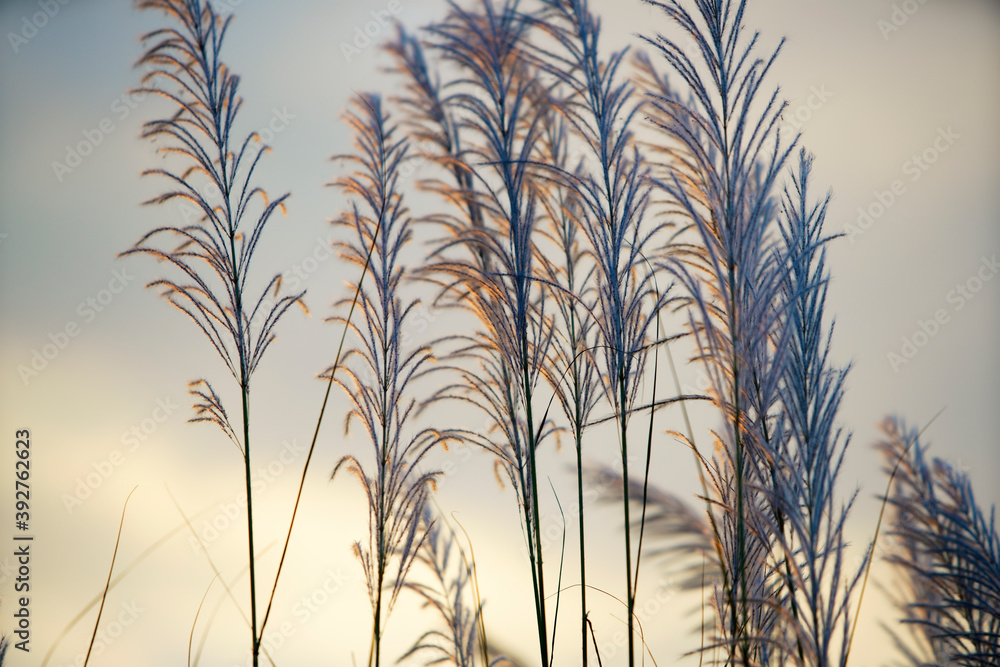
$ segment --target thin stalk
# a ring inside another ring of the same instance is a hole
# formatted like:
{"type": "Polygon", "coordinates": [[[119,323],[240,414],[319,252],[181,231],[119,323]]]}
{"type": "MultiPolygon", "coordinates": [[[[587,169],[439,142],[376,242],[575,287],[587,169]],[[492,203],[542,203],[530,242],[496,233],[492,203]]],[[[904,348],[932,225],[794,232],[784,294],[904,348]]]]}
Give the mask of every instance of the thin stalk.
{"type": "Polygon", "coordinates": [[[384,569],[380,566],[378,581],[379,587],[377,595],[376,609],[373,622],[373,647],[374,651],[369,653],[369,665],[373,665],[373,655],[376,667],[380,664],[380,648],[381,636],[380,629],[381,615],[382,589],[384,578],[384,569]]]}
{"type": "Polygon", "coordinates": [[[540,532],[539,505],[538,501],[536,457],[532,410],[532,398],[528,368],[527,336],[521,335],[522,369],[526,416],[526,433],[528,438],[529,470],[532,498],[532,512],[529,518],[534,537],[533,569],[537,567],[536,600],[536,619],[539,637],[541,663],[543,667],[549,665],[547,623],[545,603],[543,560],[540,532]]]}
{"type": "MultiPolygon", "coordinates": [[[[382,597],[386,567],[388,558],[385,536],[386,514],[387,510],[386,501],[386,475],[384,471],[389,467],[390,427],[390,413],[392,408],[389,404],[388,385],[390,374],[389,364],[390,338],[386,335],[382,340],[382,360],[381,407],[383,418],[381,426],[382,431],[381,462],[379,471],[378,559],[379,557],[378,586],[374,619],[374,666],[380,667],[382,597]]],[[[384,193],[388,187],[384,171],[381,185],[384,193]]],[[[384,149],[380,154],[381,163],[385,162],[384,149]]],[[[382,239],[384,251],[385,235],[382,239]]],[[[373,664],[369,655],[369,665],[373,664]]],[[[382,216],[386,208],[383,206],[382,216]]],[[[380,141],[380,147],[385,142],[380,141]]]]}
{"type": "MultiPolygon", "coordinates": [[[[733,628],[741,639],[738,643],[743,654],[743,664],[749,664],[749,647],[744,638],[748,622],[746,567],[746,535],[744,497],[744,455],[741,435],[740,376],[740,369],[737,346],[738,342],[739,311],[735,284],[737,267],[731,254],[728,258],[729,298],[731,311],[729,315],[730,339],[732,343],[733,411],[734,444],[736,463],[737,507],[737,560],[736,565],[739,577],[740,611],[739,626],[733,628]]],[[[719,89],[722,108],[721,112],[723,136],[723,182],[726,218],[724,222],[733,225],[735,204],[733,200],[731,168],[732,150],[729,135],[729,73],[726,67],[720,67],[719,89]]],[[[735,605],[732,616],[735,626],[736,616],[735,605]]]]}
{"type": "MultiPolygon", "coordinates": [[[[738,358],[734,349],[732,362],[733,384],[733,414],[735,469],[737,497],[737,514],[736,518],[737,540],[737,556],[736,565],[738,581],[733,583],[738,586],[740,601],[739,618],[737,622],[737,611],[734,604],[732,611],[733,630],[739,638],[738,644],[743,654],[743,664],[749,664],[749,649],[745,637],[747,626],[747,603],[748,599],[746,575],[746,535],[744,497],[744,454],[740,428],[740,396],[739,385],[740,367],[738,358]]],[[[731,327],[732,341],[736,342],[736,317],[732,314],[731,327]]],[[[733,267],[730,266],[730,296],[732,300],[734,288],[732,283],[733,267]]]]}
{"type": "MultiPolygon", "coordinates": [[[[581,667],[588,667],[587,633],[588,623],[588,615],[586,599],[586,561],[584,507],[582,453],[583,427],[584,416],[581,401],[581,385],[580,368],[581,360],[578,354],[573,357],[573,394],[575,398],[573,426],[576,451],[579,537],[581,604],[581,667]]],[[[577,329],[576,325],[575,310],[572,310],[572,315],[569,319],[569,341],[576,341],[577,329]]],[[[572,261],[567,261],[568,267],[569,283],[572,289],[573,280],[572,261]]]]}
{"type": "Polygon", "coordinates": [[[245,477],[247,500],[247,512],[249,563],[249,573],[251,608],[252,656],[253,666],[258,667],[259,639],[256,629],[256,588],[254,550],[251,481],[251,471],[249,439],[249,398],[246,383],[241,381],[245,450],[244,448],[245,477]]]}
{"type": "MultiPolygon", "coordinates": [[[[650,420],[647,435],[647,444],[642,496],[642,511],[640,521],[640,530],[637,548],[634,586],[637,591],[638,583],[646,516],[651,460],[654,421],[656,401],[656,380],[658,373],[658,345],[654,350],[652,392],[650,406],[650,420]]],[[[656,339],[659,339],[660,332],[658,327],[656,339]]],[[[660,320],[657,316],[657,324],[659,328],[660,320]]]]}
{"type": "MultiPolygon", "coordinates": [[[[658,372],[659,352],[659,342],[662,334],[661,329],[661,319],[657,310],[655,339],[657,343],[653,347],[653,377],[650,407],[650,419],[647,434],[647,443],[642,495],[642,511],[640,521],[640,530],[637,548],[636,564],[634,586],[637,591],[645,525],[651,461],[653,432],[656,402],[656,391],[658,372]]],[[[661,294],[658,284],[654,277],[655,294],[659,302],[661,294]]],[[[643,260],[652,274],[654,270],[644,255],[643,260]]],[[[669,346],[669,339],[663,343],[669,346]]],[[[627,485],[628,479],[622,481],[627,485]]],[[[682,392],[678,392],[679,397],[682,392]]]]}
{"type": "MultiPolygon", "coordinates": [[[[575,445],[576,449],[578,510],[581,593],[581,667],[588,667],[587,633],[588,623],[588,616],[586,598],[586,560],[583,481],[582,448],[584,415],[581,403],[581,359],[579,354],[575,354],[572,361],[573,395],[575,399],[573,421],[575,445]]],[[[568,320],[569,340],[575,343],[577,339],[576,309],[572,308],[568,320]]],[[[573,293],[574,276],[572,256],[567,251],[567,280],[570,292],[573,293]]]]}
{"type": "MultiPolygon", "coordinates": [[[[245,480],[247,502],[248,552],[251,614],[252,658],[253,667],[258,667],[259,641],[256,618],[256,586],[253,532],[253,522],[249,425],[249,362],[246,349],[238,345],[240,368],[240,384],[242,404],[245,480]]],[[[235,242],[235,230],[230,222],[230,257],[235,300],[235,317],[237,324],[238,340],[244,340],[244,333],[242,293],[239,288],[240,278],[235,242]]],[[[229,181],[224,181],[224,199],[229,216],[229,181]]],[[[222,173],[225,180],[225,156],[220,153],[222,164],[222,173]]]]}
{"type": "MultiPolygon", "coordinates": [[[[748,647],[742,638],[746,630],[747,597],[745,564],[746,556],[746,540],[744,518],[744,467],[742,443],[740,428],[740,369],[737,349],[738,341],[738,310],[735,285],[736,269],[734,258],[730,255],[727,260],[730,313],[728,313],[730,340],[733,346],[731,364],[733,395],[733,426],[737,505],[736,527],[737,535],[737,548],[736,573],[739,580],[732,585],[738,588],[740,599],[739,613],[735,604],[731,605],[731,616],[732,632],[741,639],[736,642],[743,654],[743,664],[748,664],[748,647]]],[[[723,64],[725,53],[716,53],[719,58],[718,86],[721,105],[723,188],[725,208],[725,217],[723,224],[733,225],[734,204],[731,187],[731,170],[732,148],[729,137],[729,71],[723,64]]],[[[733,656],[731,648],[730,662],[733,656]]]]}
{"type": "MultiPolygon", "coordinates": [[[[575,436],[576,448],[578,505],[580,561],[581,597],[581,629],[582,633],[581,658],[583,667],[587,667],[588,663],[587,636],[588,614],[586,600],[586,565],[583,493],[582,449],[582,431],[578,417],[575,428],[575,436]]],[[[579,418],[580,408],[577,404],[577,414],[579,418]]]]}
{"type": "Polygon", "coordinates": [[[620,422],[621,449],[623,473],[623,498],[626,566],[628,630],[629,665],[634,665],[634,593],[632,584],[630,522],[630,510],[628,461],[627,452],[627,412],[625,408],[626,404],[626,381],[623,369],[619,375],[619,391],[622,411],[620,422]]]}
{"type": "Polygon", "coordinates": [[[550,480],[550,484],[562,521],[562,540],[556,590],[555,597],[556,597],[554,615],[553,625],[552,646],[551,651],[554,657],[558,619],[559,605],[562,589],[562,581],[563,567],[565,560],[566,530],[565,515],[557,494],[550,480]]]}
{"type": "Polygon", "coordinates": [[[112,574],[116,558],[128,502],[137,487],[133,487],[126,499],[124,503],[115,545],[106,583],[105,588],[102,594],[97,617],[92,635],[85,658],[83,665],[86,667],[89,661],[98,629],[104,606],[111,583],[112,574]]]}

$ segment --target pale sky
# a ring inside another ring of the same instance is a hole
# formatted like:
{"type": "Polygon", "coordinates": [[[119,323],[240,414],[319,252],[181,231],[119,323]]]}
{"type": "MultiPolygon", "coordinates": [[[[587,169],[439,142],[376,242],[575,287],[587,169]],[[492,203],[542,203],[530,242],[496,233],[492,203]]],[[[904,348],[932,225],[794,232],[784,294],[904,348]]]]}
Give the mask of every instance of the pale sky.
{"type": "MultiPolygon", "coordinates": [[[[145,232],[177,215],[167,207],[140,207],[164,185],[138,175],[157,163],[153,145],[139,138],[141,123],[163,111],[161,103],[133,97],[140,34],[162,24],[160,15],[137,12],[128,1],[24,1],[0,4],[0,392],[1,494],[13,498],[14,432],[23,427],[32,432],[32,652],[8,651],[11,666],[36,667],[61,633],[104,587],[123,501],[133,487],[115,573],[182,522],[170,495],[194,520],[239,600],[246,601],[242,462],[234,448],[212,427],[190,423],[186,382],[206,376],[227,399],[235,398],[220,362],[197,331],[143,285],[159,275],[152,261],[115,259],[145,232]],[[49,5],[59,9],[33,32],[24,24],[49,5]],[[93,148],[78,161],[66,152],[82,143],[93,148]]],[[[854,435],[839,486],[843,496],[860,489],[848,532],[860,549],[871,537],[885,480],[872,445],[882,416],[892,413],[921,426],[945,408],[926,434],[934,453],[969,473],[982,505],[1000,501],[1000,351],[1000,276],[1000,4],[981,0],[929,0],[893,4],[887,0],[756,0],[746,21],[768,46],[788,37],[772,76],[790,102],[790,116],[815,158],[814,187],[834,191],[827,231],[849,234],[831,245],[828,313],[836,317],[834,350],[839,363],[853,363],[840,420],[854,435]]],[[[351,140],[339,117],[352,90],[392,92],[378,48],[344,49],[384,2],[242,1],[227,39],[224,59],[241,77],[243,129],[276,128],[258,177],[273,197],[291,190],[287,216],[273,220],[258,265],[301,281],[313,316],[290,313],[254,381],[257,545],[274,544],[257,570],[267,592],[324,388],[313,376],[331,362],[340,330],[324,322],[349,276],[324,252],[342,199],[325,184],[340,173],[329,156],[347,151],[351,140]]],[[[275,607],[273,655],[278,665],[350,664],[368,653],[369,612],[360,569],[348,550],[367,530],[361,490],[350,480],[325,481],[340,455],[364,450],[359,438],[341,438],[345,401],[336,395],[324,425],[275,607]]],[[[120,627],[91,665],[175,665],[186,659],[189,631],[213,573],[182,530],[130,570],[108,597],[104,622],[120,627]]],[[[512,648],[534,633],[529,579],[512,492],[497,489],[486,453],[457,449],[436,459],[453,471],[443,480],[437,502],[457,515],[474,543],[491,637],[512,648]]],[[[646,633],[658,665],[697,664],[679,655],[695,646],[696,600],[681,596],[651,607],[646,633]]],[[[203,656],[204,664],[244,665],[247,630],[216,582],[209,592],[196,637],[221,601],[203,656]]],[[[636,1],[593,3],[605,19],[605,47],[638,43],[631,35],[667,29],[665,17],[636,1]]],[[[613,591],[620,588],[617,512],[588,509],[588,530],[612,548],[595,551],[588,579],[613,591]]],[[[866,598],[853,666],[885,665],[893,654],[879,625],[893,615],[874,587],[866,598]]],[[[656,483],[689,499],[697,488],[690,454],[665,438],[654,465],[656,483]]],[[[398,656],[431,619],[404,597],[390,622],[388,655],[398,656]]],[[[91,609],[58,644],[48,665],[69,665],[85,650],[97,611],[91,609]]],[[[10,556],[0,556],[0,630],[11,633],[15,595],[10,556]]],[[[443,16],[443,2],[402,0],[397,19],[414,28],[443,16]]],[[[560,653],[568,666],[575,660],[575,593],[570,592],[560,615],[560,653]]],[[[569,450],[541,457],[559,494],[573,494],[569,450]]],[[[592,615],[607,641],[622,627],[620,607],[597,600],[592,615]]],[[[13,510],[0,517],[0,553],[12,553],[13,510]]],[[[656,572],[649,568],[645,600],[656,600],[656,572]]],[[[565,582],[576,582],[575,553],[568,555],[565,582]]],[[[430,333],[446,331],[448,319],[431,320],[430,333]]],[[[663,413],[664,428],[679,428],[675,413],[663,413]]],[[[697,382],[690,366],[681,381],[697,382]]],[[[603,664],[621,664],[621,651],[603,664]]]]}

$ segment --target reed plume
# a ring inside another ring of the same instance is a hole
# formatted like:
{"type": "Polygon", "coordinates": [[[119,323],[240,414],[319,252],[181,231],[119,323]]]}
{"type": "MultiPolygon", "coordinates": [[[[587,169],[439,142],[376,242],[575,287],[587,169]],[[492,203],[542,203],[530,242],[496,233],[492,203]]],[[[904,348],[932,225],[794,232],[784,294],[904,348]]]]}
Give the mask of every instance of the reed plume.
{"type": "Polygon", "coordinates": [[[995,528],[993,508],[987,515],[977,503],[968,476],[940,458],[928,459],[928,445],[921,442],[917,433],[900,420],[888,417],[881,426],[885,438],[876,445],[884,454],[888,470],[894,470],[894,486],[886,497],[891,509],[890,534],[896,539],[886,559],[896,570],[903,585],[894,600],[918,646],[908,646],[894,630],[893,635],[907,658],[907,664],[981,666],[998,664],[1000,657],[1000,538],[995,528]]]}
{"type": "Polygon", "coordinates": [[[845,572],[843,531],[850,505],[838,506],[833,490],[847,442],[835,424],[846,370],[833,368],[828,361],[829,331],[823,312],[826,289],[823,224],[826,203],[812,204],[807,189],[812,160],[803,153],[790,171],[790,184],[779,204],[778,179],[798,138],[782,142],[778,125],[785,103],[762,87],[781,46],[762,58],[756,55],[758,35],[744,38],[745,1],[699,0],[693,13],[677,2],[653,3],[694,41],[694,53],[662,35],[649,40],[687,89],[688,100],[669,88],[648,61],[642,63],[645,79],[653,83],[651,118],[666,138],[661,151],[664,165],[658,180],[683,223],[663,265],[683,287],[696,353],[709,378],[712,398],[724,418],[722,431],[714,434],[715,455],[701,460],[709,490],[708,517],[716,543],[721,583],[714,596],[718,635],[711,647],[726,652],[726,664],[830,664],[835,633],[841,630],[840,661],[848,656],[850,596],[860,574],[845,572]]]}
{"type": "Polygon", "coordinates": [[[348,229],[353,239],[337,243],[343,260],[359,267],[369,266],[370,287],[349,285],[351,293],[357,293],[358,322],[335,316],[356,334],[361,343],[344,357],[359,359],[357,364],[344,366],[345,380],[336,379],[352,403],[345,427],[357,420],[373,444],[374,468],[368,468],[354,455],[343,456],[332,473],[334,478],[342,465],[358,479],[365,491],[369,510],[369,534],[367,546],[358,541],[353,548],[364,570],[373,616],[373,629],[369,665],[381,665],[381,643],[388,618],[426,535],[420,524],[436,473],[422,470],[422,462],[429,451],[446,442],[447,435],[433,428],[414,428],[412,424],[416,403],[407,386],[422,374],[433,358],[427,345],[406,351],[401,344],[417,301],[405,299],[399,294],[407,273],[399,255],[411,238],[411,220],[399,189],[399,170],[407,154],[407,145],[383,109],[379,96],[369,95],[358,97],[345,119],[355,134],[356,153],[342,158],[355,165],[354,172],[335,183],[354,203],[335,223],[348,229]],[[390,580],[389,568],[395,561],[396,575],[390,580]]]}
{"type": "Polygon", "coordinates": [[[541,664],[548,665],[550,652],[539,508],[537,449],[552,430],[549,418],[535,414],[535,393],[545,370],[553,329],[537,274],[536,220],[540,206],[533,179],[544,95],[525,49],[531,25],[513,1],[500,5],[484,0],[469,10],[450,2],[447,18],[426,28],[426,40],[416,40],[401,32],[390,49],[396,57],[397,68],[406,78],[403,104],[412,112],[410,131],[425,144],[427,158],[440,166],[448,178],[426,178],[421,183],[449,203],[451,209],[428,217],[445,231],[432,253],[425,273],[440,286],[438,305],[460,308],[474,317],[480,327],[474,334],[443,337],[436,344],[450,348],[444,368],[452,370],[456,379],[439,389],[430,401],[455,400],[477,406],[489,419],[488,434],[467,428],[455,431],[466,441],[481,446],[496,457],[498,480],[505,476],[514,489],[529,554],[541,664]],[[452,76],[443,82],[424,54],[429,49],[452,76]]]}
{"type": "Polygon", "coordinates": [[[139,0],[138,8],[165,12],[179,27],[157,29],[142,36],[147,49],[137,64],[148,68],[138,92],[161,96],[176,108],[172,116],[144,123],[143,138],[164,142],[156,151],[177,161],[176,169],[158,168],[142,172],[167,180],[169,189],[146,204],[178,203],[197,212],[195,224],[157,227],[143,236],[123,256],[142,253],[166,264],[179,277],[154,279],[147,287],[161,289],[161,295],[190,318],[207,338],[241,389],[241,422],[234,427],[220,398],[206,379],[191,382],[190,392],[195,398],[196,420],[214,423],[234,442],[243,457],[247,500],[248,549],[253,665],[257,665],[260,646],[256,614],[256,585],[252,495],[251,488],[250,401],[251,378],[274,339],[276,325],[294,303],[301,305],[303,293],[280,296],[281,276],[275,274],[255,297],[249,288],[254,254],[263,238],[263,231],[277,209],[283,211],[287,194],[270,201],[262,187],[254,184],[254,172],[267,147],[258,142],[255,133],[238,140],[234,126],[243,100],[238,94],[239,79],[221,60],[223,42],[233,16],[219,15],[209,3],[198,0],[139,0]]]}
{"type": "MultiPolygon", "coordinates": [[[[658,290],[648,256],[659,233],[667,226],[665,222],[652,222],[646,215],[650,192],[648,169],[635,142],[633,124],[643,105],[631,81],[618,71],[627,51],[614,52],[606,61],[599,52],[600,24],[584,0],[549,0],[541,3],[538,21],[555,43],[551,48],[537,47],[540,61],[562,87],[559,109],[587,154],[582,166],[577,172],[560,171],[579,203],[578,225],[589,243],[588,251],[594,262],[593,278],[596,301],[593,313],[602,392],[616,419],[623,478],[629,479],[629,427],[646,368],[646,355],[657,310],[666,303],[666,290],[658,290]]],[[[629,665],[635,662],[634,606],[640,554],[636,552],[634,568],[628,485],[623,487],[623,501],[629,665]]]]}
{"type": "MultiPolygon", "coordinates": [[[[457,667],[475,667],[483,640],[481,633],[481,607],[470,600],[472,593],[472,572],[451,529],[443,527],[429,505],[424,508],[421,529],[426,536],[418,550],[416,559],[432,577],[431,585],[410,580],[404,584],[423,600],[423,607],[433,609],[439,617],[444,628],[425,631],[400,661],[415,655],[427,656],[425,664],[451,664],[457,667]]],[[[480,664],[488,665],[488,661],[481,659],[480,664]]]]}

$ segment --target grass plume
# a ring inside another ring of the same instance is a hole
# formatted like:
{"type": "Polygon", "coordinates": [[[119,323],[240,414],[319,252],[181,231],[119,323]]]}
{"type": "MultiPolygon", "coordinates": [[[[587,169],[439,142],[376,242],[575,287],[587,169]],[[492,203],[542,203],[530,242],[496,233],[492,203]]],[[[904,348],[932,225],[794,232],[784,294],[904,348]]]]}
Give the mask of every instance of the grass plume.
{"type": "Polygon", "coordinates": [[[474,335],[448,337],[437,344],[453,346],[447,358],[458,379],[437,391],[433,400],[453,399],[477,406],[486,414],[496,435],[484,435],[469,429],[457,431],[466,441],[482,446],[496,457],[498,468],[514,487],[529,555],[541,665],[551,663],[539,507],[537,450],[551,429],[547,418],[536,416],[534,402],[539,380],[544,374],[554,329],[546,312],[544,291],[537,280],[536,221],[539,205],[533,182],[534,160],[539,140],[541,103],[545,98],[525,49],[531,25],[514,1],[496,5],[490,0],[483,0],[470,10],[450,2],[447,18],[428,27],[424,44],[401,37],[393,48],[400,71],[407,77],[407,109],[415,109],[416,136],[428,139],[428,154],[451,178],[426,179],[425,184],[452,205],[452,210],[431,217],[446,233],[434,250],[427,272],[442,288],[438,302],[466,310],[478,321],[479,329],[474,335]],[[441,85],[424,53],[428,46],[454,77],[441,85]]]}
{"type": "MultiPolygon", "coordinates": [[[[746,1],[699,0],[693,13],[678,2],[653,3],[694,41],[694,52],[663,36],[648,39],[684,85],[689,99],[663,85],[652,92],[652,121],[666,136],[659,184],[684,222],[663,266],[683,286],[690,328],[711,387],[712,398],[724,418],[722,431],[715,434],[715,455],[705,463],[712,499],[707,507],[716,542],[722,584],[715,597],[718,636],[713,645],[727,652],[726,664],[830,664],[836,654],[846,659],[851,595],[859,574],[845,572],[843,530],[851,502],[839,508],[833,490],[847,444],[835,423],[846,371],[829,366],[829,334],[823,311],[826,289],[824,219],[827,202],[811,203],[807,190],[812,161],[802,151],[797,165],[788,170],[791,183],[778,205],[778,179],[798,138],[782,142],[778,121],[786,104],[762,86],[781,47],[762,57],[756,55],[758,35],[745,38],[743,23],[746,1]],[[839,652],[831,651],[835,631],[842,631],[839,652]]],[[[648,81],[662,81],[648,61],[642,64],[648,81]]]]}
{"type": "MultiPolygon", "coordinates": [[[[346,471],[359,482],[367,500],[368,535],[354,543],[372,611],[368,667],[388,662],[387,622],[403,589],[413,592],[436,619],[399,660],[470,667],[511,663],[488,645],[476,569],[442,516],[431,509],[438,474],[429,463],[435,450],[457,440],[488,453],[498,482],[512,487],[531,574],[509,590],[531,592],[534,630],[520,645],[534,651],[538,667],[555,665],[560,604],[567,544],[579,559],[579,665],[610,662],[594,600],[621,603],[629,666],[643,661],[664,620],[645,617],[639,571],[659,561],[682,590],[699,591],[701,644],[686,653],[723,665],[846,667],[871,556],[855,571],[847,562],[846,526],[856,497],[837,491],[851,438],[839,415],[850,367],[833,362],[833,319],[827,311],[830,195],[815,197],[812,157],[781,129],[786,105],[769,79],[783,42],[768,50],[747,26],[748,0],[648,0],[672,30],[640,40],[653,55],[604,52],[600,21],[587,0],[447,0],[444,15],[414,33],[399,26],[386,45],[397,85],[395,95],[355,94],[345,115],[355,142],[334,185],[349,203],[336,219],[339,259],[359,273],[333,311],[343,331],[313,435],[263,621],[258,624],[251,482],[250,383],[285,314],[304,294],[282,294],[280,276],[260,277],[253,259],[269,223],[289,195],[269,199],[254,177],[265,149],[253,134],[237,139],[238,79],[220,58],[230,21],[204,0],[138,0],[138,7],[166,12],[173,25],[144,36],[142,92],[158,95],[172,111],[144,126],[144,138],[157,141],[164,167],[145,171],[169,185],[149,203],[178,205],[185,222],[153,229],[122,255],[151,255],[169,272],[151,283],[207,337],[241,392],[237,410],[202,372],[189,386],[197,422],[215,423],[240,453],[246,476],[251,647],[256,665],[331,389],[337,383],[350,403],[345,425],[365,434],[366,453],[341,453],[330,477],[346,471]],[[584,519],[588,472],[619,510],[624,539],[611,545],[625,565],[624,593],[603,581],[593,558],[604,546],[584,519]],[[684,337],[708,383],[707,396],[684,394],[670,358],[677,395],[665,399],[658,390],[660,346],[684,337]],[[696,504],[667,489],[650,462],[670,438],[692,449],[702,490],[696,504]],[[572,511],[540,447],[572,442],[578,543],[566,533],[572,511]],[[667,404],[707,399],[715,427],[697,434],[684,410],[685,431],[659,422],[667,404]],[[421,327],[421,298],[448,311],[447,329],[411,346],[411,328],[421,327]],[[416,231],[434,233],[424,258],[412,261],[416,231]],[[562,537],[558,571],[545,556],[554,535],[562,537]],[[590,429],[614,421],[610,438],[590,429]],[[434,411],[441,423],[418,422],[434,411]],[[588,465],[590,455],[615,462],[588,465]],[[428,209],[411,215],[412,201],[428,209]]],[[[977,506],[967,476],[927,453],[901,422],[887,421],[882,449],[894,470],[884,506],[896,546],[889,557],[906,589],[898,604],[917,644],[896,640],[912,664],[995,665],[1000,631],[1000,547],[992,517],[977,506]]],[[[207,589],[188,636],[188,659],[197,664],[219,608],[205,609],[207,589]]],[[[211,558],[213,574],[229,587],[211,558]]]]}
{"type": "Polygon", "coordinates": [[[337,380],[353,404],[346,423],[359,422],[372,443],[375,462],[372,470],[350,454],[339,460],[332,476],[343,466],[357,478],[365,491],[369,508],[369,536],[367,546],[358,541],[353,548],[364,569],[373,615],[372,649],[368,664],[380,665],[383,629],[425,535],[419,529],[435,473],[421,471],[421,464],[428,451],[445,441],[445,435],[431,428],[410,431],[416,401],[407,393],[408,384],[422,373],[432,356],[426,346],[405,350],[400,341],[417,301],[404,301],[398,291],[406,273],[399,254],[410,239],[410,219],[398,189],[398,171],[408,149],[385,114],[378,96],[360,96],[346,119],[355,136],[356,153],[344,158],[355,165],[355,171],[335,184],[356,203],[336,223],[347,228],[354,239],[338,243],[342,258],[351,265],[370,266],[371,287],[356,289],[360,322],[350,322],[338,317],[361,341],[345,358],[356,357],[360,363],[344,367],[345,380],[337,380]],[[395,560],[397,570],[394,579],[389,579],[389,568],[395,560]],[[383,596],[390,581],[388,598],[383,596]]]}
{"type": "Polygon", "coordinates": [[[887,418],[881,426],[885,438],[876,445],[884,454],[888,466],[896,468],[895,485],[886,499],[891,508],[889,533],[895,538],[893,547],[886,558],[894,567],[903,585],[895,601],[917,643],[917,648],[908,647],[897,635],[897,643],[904,651],[910,664],[980,666],[995,665],[1000,654],[1000,540],[995,526],[993,509],[988,514],[977,504],[968,476],[941,458],[928,459],[928,445],[920,442],[919,435],[898,419],[887,418]]]}
{"type": "Polygon", "coordinates": [[[145,123],[143,137],[165,142],[157,151],[176,160],[178,169],[157,168],[143,172],[167,180],[170,189],[146,203],[180,203],[184,211],[195,211],[196,223],[179,226],[163,226],[150,231],[122,255],[146,254],[168,265],[180,278],[160,278],[148,284],[188,316],[208,339],[238,385],[241,397],[241,421],[234,427],[219,397],[205,379],[193,383],[191,391],[197,400],[195,420],[215,423],[239,448],[244,464],[247,507],[249,577],[253,666],[258,665],[259,643],[256,606],[256,578],[251,480],[250,407],[251,378],[275,336],[275,326],[293,304],[302,305],[302,293],[280,296],[281,278],[275,274],[255,298],[248,288],[255,253],[267,224],[278,209],[283,211],[286,194],[270,201],[262,187],[254,185],[254,172],[266,149],[252,133],[239,140],[234,125],[243,100],[238,94],[239,79],[221,60],[222,45],[233,16],[222,16],[203,0],[139,0],[139,9],[164,11],[179,27],[161,28],[142,36],[147,49],[137,64],[148,68],[139,91],[162,97],[176,108],[170,117],[145,123]]]}

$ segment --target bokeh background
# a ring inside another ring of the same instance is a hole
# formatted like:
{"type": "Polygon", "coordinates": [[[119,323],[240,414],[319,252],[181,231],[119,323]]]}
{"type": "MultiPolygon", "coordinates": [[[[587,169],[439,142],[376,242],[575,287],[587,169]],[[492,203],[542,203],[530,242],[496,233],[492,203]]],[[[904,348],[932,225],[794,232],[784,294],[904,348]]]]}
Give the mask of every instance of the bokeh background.
{"type": "MultiPolygon", "coordinates": [[[[139,35],[162,24],[162,16],[138,12],[127,0],[20,1],[0,3],[0,507],[0,630],[11,632],[14,604],[13,513],[14,431],[26,427],[32,433],[32,652],[8,651],[13,666],[81,664],[107,573],[123,503],[133,486],[115,571],[125,573],[107,596],[105,639],[92,665],[176,665],[185,660],[195,613],[208,590],[194,637],[195,647],[211,622],[201,664],[246,665],[246,628],[184,526],[178,507],[191,517],[221,572],[246,608],[244,484],[238,452],[212,427],[191,424],[186,382],[207,376],[229,401],[235,398],[225,369],[195,328],[143,285],[160,274],[153,261],[115,259],[149,228],[181,221],[176,208],[139,206],[164,186],[139,174],[158,163],[153,145],[139,139],[141,124],[163,112],[161,103],[129,94],[138,81],[139,35]],[[67,151],[83,142],[93,149],[69,166],[67,151]]],[[[851,232],[861,209],[876,213],[864,231],[833,243],[828,312],[836,316],[836,361],[853,364],[841,418],[854,435],[839,487],[844,496],[859,492],[849,531],[858,558],[871,538],[886,477],[872,445],[882,416],[893,412],[920,426],[944,409],[925,434],[935,452],[969,474],[983,505],[1000,501],[1000,281],[995,264],[1000,241],[1000,4],[981,0],[756,1],[746,22],[760,31],[764,46],[788,39],[772,75],[790,104],[787,119],[816,157],[815,185],[833,190],[828,230],[851,232]],[[891,364],[889,353],[902,354],[905,341],[924,343],[906,364],[891,364]],[[946,322],[925,338],[917,333],[943,309],[946,322]]],[[[258,573],[268,591],[324,387],[314,376],[331,362],[340,330],[325,322],[350,275],[324,251],[333,237],[328,221],[344,204],[337,192],[325,186],[342,168],[328,158],[351,147],[340,114],[353,91],[391,91],[395,83],[379,71],[388,61],[374,44],[344,54],[384,1],[227,2],[237,13],[225,49],[226,62],[241,76],[243,130],[273,129],[259,178],[273,196],[291,191],[287,216],[273,220],[258,263],[306,287],[311,317],[291,312],[256,377],[254,394],[257,543],[265,551],[258,573]]],[[[368,652],[369,614],[363,580],[349,546],[367,530],[361,489],[346,477],[328,482],[334,463],[346,452],[367,452],[359,438],[342,436],[346,402],[336,394],[320,436],[269,631],[276,665],[361,664],[368,652]]],[[[512,492],[497,487],[487,454],[455,447],[434,461],[447,470],[436,501],[465,527],[475,549],[490,636],[515,654],[533,657],[530,582],[512,492]]],[[[697,663],[681,655],[696,646],[697,600],[677,592],[650,564],[640,598],[648,642],[658,665],[697,663]]],[[[594,551],[587,579],[613,593],[621,587],[618,512],[595,506],[586,513],[594,551]]],[[[604,19],[606,46],[619,48],[668,26],[659,12],[636,1],[592,3],[604,19]]],[[[881,625],[895,620],[880,591],[869,590],[852,665],[887,665],[895,654],[881,625]]],[[[692,499],[697,486],[691,454],[663,435],[652,463],[656,484],[692,499]]],[[[398,656],[434,619],[404,595],[389,625],[389,655],[398,656]]],[[[595,596],[592,618],[606,647],[624,627],[620,604],[595,596]]],[[[442,17],[445,4],[435,0],[401,0],[398,20],[413,28],[442,17]]],[[[569,451],[550,450],[541,458],[560,497],[573,497],[569,451]]],[[[570,593],[561,608],[562,664],[574,664],[576,593],[570,593]]],[[[448,333],[452,316],[430,312],[424,336],[448,333]]],[[[614,451],[592,438],[592,460],[612,462],[614,451]]],[[[569,550],[564,582],[576,582],[575,555],[569,550]]],[[[677,429],[680,415],[665,411],[658,424],[677,429]]],[[[622,664],[622,650],[606,649],[605,664],[622,664]]],[[[558,533],[557,509],[549,497],[546,518],[558,533]]],[[[697,386],[697,369],[686,367],[681,382],[697,386]]],[[[482,421],[476,414],[457,414],[468,425],[482,421]]],[[[558,539],[545,554],[557,563],[558,539]]]]}

